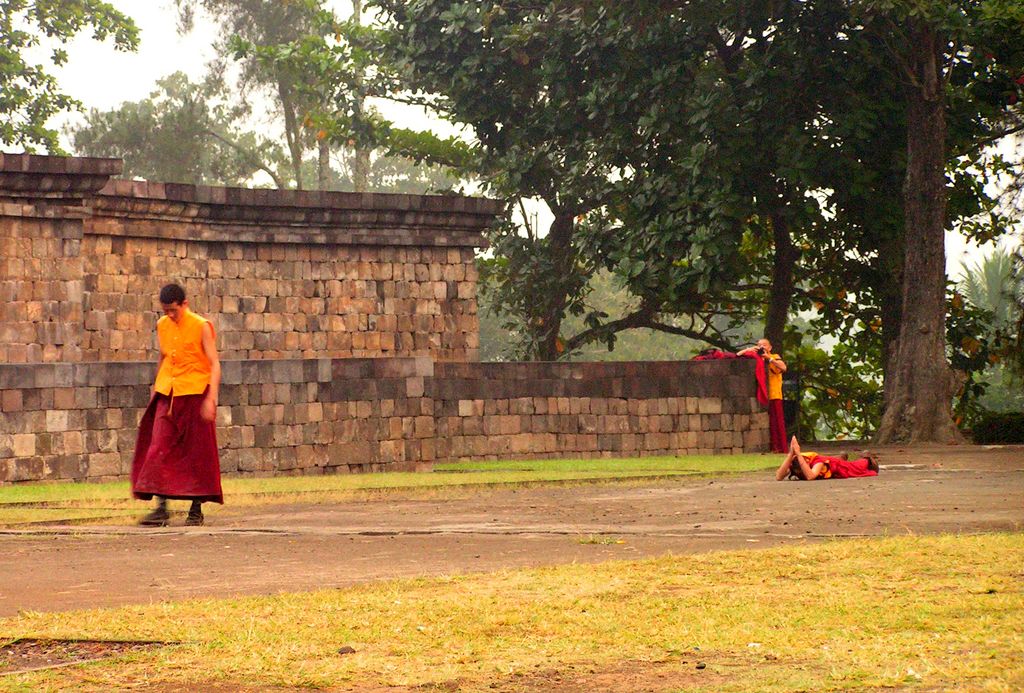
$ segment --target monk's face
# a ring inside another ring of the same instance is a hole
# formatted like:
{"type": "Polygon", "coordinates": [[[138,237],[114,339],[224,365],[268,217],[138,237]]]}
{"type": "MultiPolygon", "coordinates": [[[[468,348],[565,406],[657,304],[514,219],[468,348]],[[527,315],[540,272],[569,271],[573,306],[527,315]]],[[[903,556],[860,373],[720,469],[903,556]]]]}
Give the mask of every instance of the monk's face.
{"type": "Polygon", "coordinates": [[[165,315],[171,318],[175,323],[179,322],[184,312],[184,310],[187,306],[187,298],[185,302],[179,303],[161,303],[162,309],[165,315]]]}
{"type": "Polygon", "coordinates": [[[758,346],[764,349],[766,353],[772,353],[772,346],[770,341],[766,339],[762,339],[757,342],[758,346]]]}

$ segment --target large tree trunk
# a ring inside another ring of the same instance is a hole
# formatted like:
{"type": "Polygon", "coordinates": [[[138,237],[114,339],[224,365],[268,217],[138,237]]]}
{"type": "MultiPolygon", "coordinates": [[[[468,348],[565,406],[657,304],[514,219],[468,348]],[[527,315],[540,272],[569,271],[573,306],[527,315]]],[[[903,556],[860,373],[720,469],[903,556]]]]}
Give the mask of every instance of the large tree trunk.
{"type": "MultiPolygon", "coordinates": [[[[560,328],[564,317],[567,300],[566,291],[558,284],[554,284],[558,287],[541,313],[543,321],[540,327],[538,336],[537,359],[544,361],[555,361],[564,353],[559,348],[560,328]]],[[[562,278],[570,276],[574,260],[572,246],[572,238],[574,230],[574,220],[571,214],[557,212],[549,230],[551,261],[555,277],[562,278]]]]}
{"type": "Polygon", "coordinates": [[[282,107],[285,120],[285,130],[286,140],[290,155],[296,189],[300,190],[304,189],[302,170],[302,161],[303,147],[301,139],[301,126],[295,112],[295,108],[292,98],[292,91],[283,77],[278,80],[278,94],[282,107]]]}
{"type": "Polygon", "coordinates": [[[771,342],[776,353],[781,353],[785,328],[795,289],[793,276],[796,263],[800,255],[800,251],[792,242],[788,222],[781,214],[776,213],[771,216],[774,241],[773,275],[765,328],[765,337],[771,342]]]}
{"type": "MultiPolygon", "coordinates": [[[[370,162],[370,151],[358,145],[355,150],[352,162],[352,175],[354,190],[358,192],[366,192],[369,184],[370,162]]],[[[355,82],[356,96],[354,103],[355,116],[357,121],[362,118],[364,110],[364,99],[362,93],[364,83],[363,74],[357,74],[355,82]]],[[[353,20],[356,24],[361,24],[362,0],[352,0],[353,20]]]]}
{"type": "Polygon", "coordinates": [[[896,349],[902,317],[902,283],[905,246],[902,234],[885,242],[880,249],[878,261],[881,265],[881,280],[875,288],[880,311],[883,373],[883,392],[890,389],[896,362],[896,349]]]}
{"type": "Polygon", "coordinates": [[[369,179],[370,165],[369,150],[358,148],[353,152],[352,163],[352,173],[353,185],[355,192],[367,192],[369,185],[369,179]]]}
{"type": "Polygon", "coordinates": [[[326,139],[323,139],[318,142],[318,187],[321,191],[329,189],[331,180],[330,159],[330,146],[326,139]]]}
{"type": "Polygon", "coordinates": [[[932,28],[922,22],[913,27],[908,47],[911,77],[907,92],[908,106],[908,160],[904,193],[906,236],[901,324],[891,375],[885,394],[885,409],[876,439],[879,443],[902,442],[957,442],[962,439],[952,419],[951,406],[953,379],[945,354],[945,264],[944,241],[946,200],[945,175],[946,135],[943,63],[945,44],[932,28]]]}

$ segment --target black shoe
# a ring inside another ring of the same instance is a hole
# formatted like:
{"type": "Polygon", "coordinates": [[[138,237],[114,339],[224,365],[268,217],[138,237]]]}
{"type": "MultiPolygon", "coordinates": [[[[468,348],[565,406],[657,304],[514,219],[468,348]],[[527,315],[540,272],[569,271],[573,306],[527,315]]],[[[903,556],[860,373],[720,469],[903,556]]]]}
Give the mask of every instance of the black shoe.
{"type": "Polygon", "coordinates": [[[162,506],[153,510],[139,521],[139,525],[144,526],[166,526],[169,522],[170,515],[166,508],[162,506]]]}
{"type": "Polygon", "coordinates": [[[185,526],[202,526],[204,523],[204,516],[201,510],[194,509],[190,509],[185,522],[185,526]]]}

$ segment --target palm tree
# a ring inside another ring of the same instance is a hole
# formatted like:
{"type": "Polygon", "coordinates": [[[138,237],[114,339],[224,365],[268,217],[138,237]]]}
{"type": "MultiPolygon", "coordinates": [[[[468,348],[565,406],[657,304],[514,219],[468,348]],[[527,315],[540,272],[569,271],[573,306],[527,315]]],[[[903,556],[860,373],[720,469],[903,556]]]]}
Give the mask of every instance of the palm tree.
{"type": "Polygon", "coordinates": [[[975,307],[991,312],[993,319],[992,330],[1005,330],[1017,322],[1020,309],[1016,294],[1020,289],[1014,255],[1007,251],[997,249],[993,254],[970,267],[966,267],[962,272],[958,288],[966,300],[975,307]]]}
{"type": "Polygon", "coordinates": [[[1024,405],[1024,394],[1020,386],[1020,380],[1024,373],[1024,247],[1017,252],[998,250],[988,257],[963,270],[957,288],[969,304],[992,313],[992,323],[989,329],[991,335],[1000,334],[1011,343],[1010,359],[992,367],[988,377],[989,387],[979,401],[986,408],[996,411],[1020,410],[1024,405]]]}

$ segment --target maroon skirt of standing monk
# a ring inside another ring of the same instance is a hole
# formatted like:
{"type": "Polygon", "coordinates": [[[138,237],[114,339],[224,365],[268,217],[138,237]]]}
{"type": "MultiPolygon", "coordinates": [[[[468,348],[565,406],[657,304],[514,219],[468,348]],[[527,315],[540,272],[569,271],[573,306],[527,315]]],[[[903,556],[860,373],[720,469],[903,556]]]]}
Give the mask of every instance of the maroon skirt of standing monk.
{"type": "Polygon", "coordinates": [[[172,398],[158,394],[150,403],[141,419],[131,473],[132,494],[137,498],[147,500],[157,495],[172,499],[208,501],[223,503],[215,424],[201,418],[200,409],[206,394],[176,396],[172,398]]]}
{"type": "Polygon", "coordinates": [[[777,453],[783,453],[787,452],[789,442],[787,438],[783,409],[783,403],[781,399],[770,399],[768,405],[770,443],[771,451],[777,453]]]}

